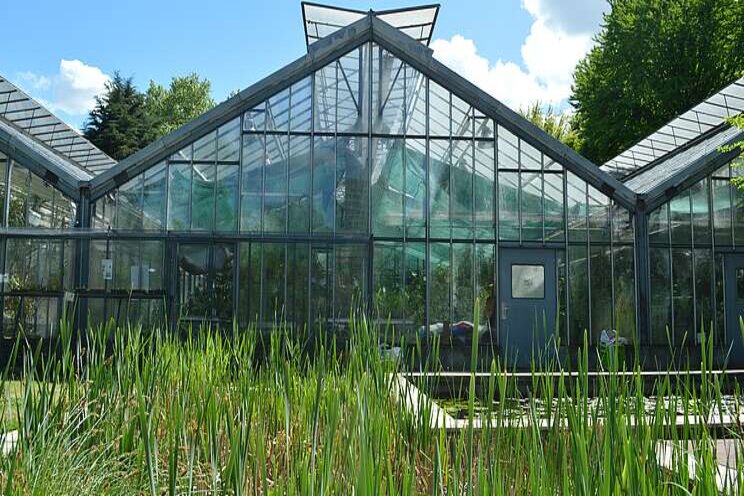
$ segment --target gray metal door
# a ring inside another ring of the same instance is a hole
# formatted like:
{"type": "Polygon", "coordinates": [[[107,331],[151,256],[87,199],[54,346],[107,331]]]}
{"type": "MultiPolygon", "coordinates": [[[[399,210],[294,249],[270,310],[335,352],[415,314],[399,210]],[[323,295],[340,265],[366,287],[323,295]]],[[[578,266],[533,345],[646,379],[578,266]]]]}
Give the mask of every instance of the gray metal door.
{"type": "Polygon", "coordinates": [[[739,321],[740,317],[744,317],[744,254],[730,254],[725,257],[724,275],[725,283],[726,334],[728,343],[732,345],[729,365],[739,367],[744,366],[744,348],[742,332],[739,321]]]}
{"type": "Polygon", "coordinates": [[[500,258],[499,287],[500,303],[498,311],[500,322],[499,344],[502,354],[507,361],[507,367],[528,368],[533,360],[541,359],[544,364],[546,357],[553,356],[557,299],[556,268],[556,255],[553,249],[500,249],[500,258]]]}

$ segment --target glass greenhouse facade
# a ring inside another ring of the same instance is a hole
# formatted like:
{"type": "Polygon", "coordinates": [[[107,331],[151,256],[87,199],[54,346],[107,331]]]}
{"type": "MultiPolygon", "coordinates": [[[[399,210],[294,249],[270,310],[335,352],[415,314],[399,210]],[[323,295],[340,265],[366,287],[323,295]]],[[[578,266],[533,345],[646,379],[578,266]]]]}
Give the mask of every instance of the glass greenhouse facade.
{"type": "Polygon", "coordinates": [[[305,5],[308,54],[223,103],[195,121],[115,165],[87,149],[88,165],[7,112],[13,109],[0,92],[0,191],[2,197],[3,335],[53,336],[63,313],[74,314],[79,328],[110,320],[181,328],[188,325],[253,326],[269,331],[281,321],[292,329],[309,328],[344,332],[355,307],[407,337],[440,336],[454,346],[466,346],[477,331],[482,342],[517,355],[521,365],[529,365],[529,351],[556,344],[570,353],[587,339],[594,346],[609,335],[639,346],[652,360],[668,353],[667,328],[674,347],[695,349],[701,324],[709,322],[721,353],[732,343],[742,347],[733,330],[738,273],[744,286],[744,256],[739,270],[737,249],[744,241],[744,223],[737,189],[730,185],[736,152],[720,152],[718,146],[739,138],[740,133],[724,124],[629,174],[596,167],[433,59],[427,44],[438,9],[363,13],[305,5]],[[402,16],[420,16],[421,34],[409,33],[402,16]],[[473,328],[475,299],[480,301],[479,329],[473,328]],[[671,191],[668,178],[681,178],[671,191]],[[335,24],[328,34],[317,29],[335,24]]]}

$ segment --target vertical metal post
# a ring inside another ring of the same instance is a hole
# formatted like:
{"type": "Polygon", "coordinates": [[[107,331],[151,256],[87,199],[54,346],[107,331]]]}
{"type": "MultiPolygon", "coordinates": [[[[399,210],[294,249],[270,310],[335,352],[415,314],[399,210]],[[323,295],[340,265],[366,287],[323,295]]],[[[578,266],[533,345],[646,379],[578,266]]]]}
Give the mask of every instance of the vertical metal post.
{"type": "Polygon", "coordinates": [[[650,258],[648,216],[646,211],[644,202],[641,200],[635,213],[635,238],[634,242],[637,295],[637,312],[638,328],[637,335],[639,339],[639,345],[645,342],[651,344],[652,340],[651,331],[650,306],[651,291],[650,278],[650,258]]]}

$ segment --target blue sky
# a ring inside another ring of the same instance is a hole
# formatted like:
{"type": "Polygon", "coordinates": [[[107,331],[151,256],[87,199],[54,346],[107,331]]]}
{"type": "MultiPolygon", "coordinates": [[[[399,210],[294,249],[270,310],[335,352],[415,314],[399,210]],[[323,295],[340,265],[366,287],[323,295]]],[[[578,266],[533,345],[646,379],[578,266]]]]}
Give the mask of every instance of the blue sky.
{"type": "MultiPolygon", "coordinates": [[[[250,0],[185,0],[178,2],[155,0],[128,0],[124,2],[81,0],[60,2],[31,0],[4,3],[0,10],[2,17],[20,21],[4,23],[3,50],[0,59],[0,73],[29,92],[68,122],[78,126],[108,77],[116,70],[134,78],[139,87],[145,89],[150,79],[166,85],[172,76],[196,72],[212,81],[215,100],[222,100],[233,90],[242,89],[305,53],[300,1],[280,0],[269,2],[250,0]]],[[[578,59],[590,48],[606,5],[604,0],[443,0],[434,36],[435,56],[515,109],[537,99],[564,109],[570,89],[571,71],[578,59]]],[[[360,9],[384,9],[416,4],[397,1],[338,1],[332,3],[360,9]]]]}

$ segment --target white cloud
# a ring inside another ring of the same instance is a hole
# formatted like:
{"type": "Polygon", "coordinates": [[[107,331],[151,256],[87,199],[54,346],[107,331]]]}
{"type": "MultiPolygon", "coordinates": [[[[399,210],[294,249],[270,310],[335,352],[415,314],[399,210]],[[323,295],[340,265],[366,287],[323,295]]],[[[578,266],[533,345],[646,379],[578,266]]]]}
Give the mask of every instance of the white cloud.
{"type": "Polygon", "coordinates": [[[51,79],[45,76],[40,76],[28,71],[24,72],[16,73],[15,79],[20,85],[28,87],[35,90],[47,90],[51,85],[51,79]]]}
{"type": "Polygon", "coordinates": [[[95,106],[95,97],[105,91],[105,85],[110,80],[109,76],[96,66],[88,65],[77,59],[70,60],[61,59],[58,73],[51,76],[39,75],[29,72],[24,72],[16,74],[16,81],[52,112],[62,112],[71,116],[83,116],[95,106]]]}
{"type": "Polygon", "coordinates": [[[79,60],[69,60],[61,59],[59,75],[55,82],[54,93],[54,105],[59,109],[70,114],[78,115],[87,113],[95,104],[95,96],[104,92],[106,83],[111,79],[102,70],[94,66],[87,65],[79,60]]]}
{"type": "Polygon", "coordinates": [[[431,42],[435,57],[497,98],[514,109],[522,108],[537,100],[559,108],[564,107],[570,94],[573,72],[577,63],[592,47],[594,34],[598,31],[602,16],[608,7],[604,0],[522,0],[522,7],[533,17],[533,24],[521,47],[521,62],[500,60],[493,63],[478,53],[475,43],[457,34],[449,40],[438,39],[431,42]]]}

